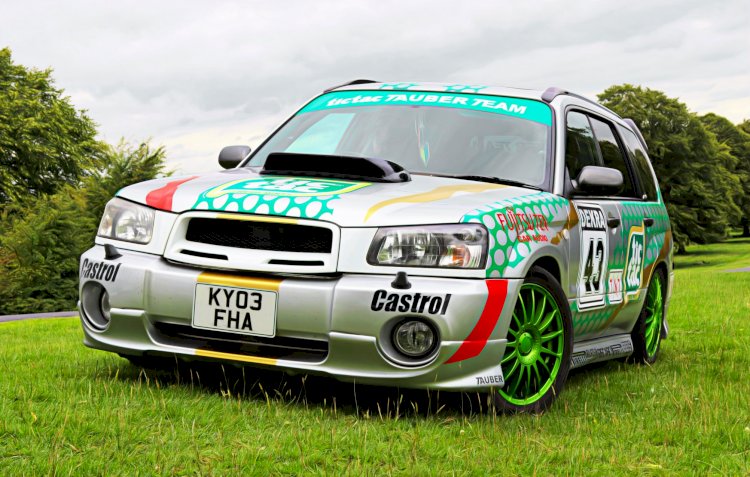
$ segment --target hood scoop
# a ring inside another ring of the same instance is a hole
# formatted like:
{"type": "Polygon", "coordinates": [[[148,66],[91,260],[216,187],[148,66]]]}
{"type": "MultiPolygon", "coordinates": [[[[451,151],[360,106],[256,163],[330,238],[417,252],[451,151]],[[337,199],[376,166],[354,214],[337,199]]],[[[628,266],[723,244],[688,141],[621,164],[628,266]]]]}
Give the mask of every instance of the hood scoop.
{"type": "Polygon", "coordinates": [[[348,156],[288,153],[270,153],[260,173],[264,175],[282,175],[312,177],[321,177],[362,181],[390,183],[410,182],[411,178],[410,174],[399,165],[390,161],[374,158],[348,156]]]}

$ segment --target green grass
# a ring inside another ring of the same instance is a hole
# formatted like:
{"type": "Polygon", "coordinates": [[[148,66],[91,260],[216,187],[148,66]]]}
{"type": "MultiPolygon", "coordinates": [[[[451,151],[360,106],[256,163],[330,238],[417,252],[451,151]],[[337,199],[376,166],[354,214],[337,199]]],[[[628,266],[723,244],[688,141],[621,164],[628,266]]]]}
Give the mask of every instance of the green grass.
{"type": "Polygon", "coordinates": [[[750,240],[734,240],[726,243],[692,248],[687,256],[678,258],[674,295],[669,314],[672,335],[663,344],[660,360],[652,367],[613,363],[573,374],[557,403],[544,416],[501,416],[487,411],[484,399],[460,394],[415,392],[342,384],[324,378],[287,376],[279,373],[206,366],[179,369],[165,373],[146,372],[113,355],[84,348],[77,319],[37,320],[0,324],[0,475],[269,475],[278,474],[389,475],[613,475],[750,475],[750,273],[724,273],[724,269],[750,266],[750,240]]]}

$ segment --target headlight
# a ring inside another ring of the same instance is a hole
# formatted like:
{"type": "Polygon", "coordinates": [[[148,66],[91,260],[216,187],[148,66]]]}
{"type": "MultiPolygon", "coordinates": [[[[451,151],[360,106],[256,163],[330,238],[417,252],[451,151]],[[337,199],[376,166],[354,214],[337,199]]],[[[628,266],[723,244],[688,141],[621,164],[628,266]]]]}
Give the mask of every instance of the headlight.
{"type": "Polygon", "coordinates": [[[367,262],[372,265],[389,266],[430,267],[464,268],[473,269],[484,268],[487,251],[487,233],[485,228],[476,224],[452,224],[431,226],[382,228],[378,230],[368,253],[367,262]]]}
{"type": "Polygon", "coordinates": [[[154,210],[147,207],[116,198],[109,201],[106,207],[100,223],[97,235],[103,237],[142,244],[148,244],[152,237],[155,217],[154,210]]]}

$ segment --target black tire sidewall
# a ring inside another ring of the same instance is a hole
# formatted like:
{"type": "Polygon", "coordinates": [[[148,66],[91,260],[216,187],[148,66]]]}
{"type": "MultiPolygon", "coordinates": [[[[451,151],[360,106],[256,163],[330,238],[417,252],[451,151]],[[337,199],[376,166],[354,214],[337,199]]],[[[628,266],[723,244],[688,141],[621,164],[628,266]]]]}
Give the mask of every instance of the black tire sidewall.
{"type": "MultiPolygon", "coordinates": [[[[629,361],[646,364],[652,364],[656,362],[660,352],[662,339],[660,338],[656,349],[653,355],[649,356],[647,351],[645,334],[646,328],[648,297],[648,290],[650,290],[652,284],[655,279],[660,279],[662,284],[662,322],[661,327],[663,327],[666,287],[667,284],[664,272],[661,268],[657,268],[652,276],[648,286],[642,308],[637,321],[631,334],[634,349],[629,361]]],[[[661,336],[662,331],[661,329],[658,331],[661,336]]]]}

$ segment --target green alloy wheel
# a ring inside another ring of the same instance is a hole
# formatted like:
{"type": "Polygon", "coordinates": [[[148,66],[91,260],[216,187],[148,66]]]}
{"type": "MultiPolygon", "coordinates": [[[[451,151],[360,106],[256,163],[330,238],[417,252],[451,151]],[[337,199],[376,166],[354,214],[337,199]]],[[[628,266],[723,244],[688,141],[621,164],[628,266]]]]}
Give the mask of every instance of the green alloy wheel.
{"type": "Polygon", "coordinates": [[[504,386],[496,391],[495,400],[498,407],[505,412],[540,412],[548,408],[562,390],[569,370],[572,345],[572,328],[570,311],[560,286],[553,276],[544,270],[534,267],[520,289],[507,335],[508,342],[501,364],[505,382],[504,386]]]}
{"type": "Polygon", "coordinates": [[[664,273],[662,269],[657,269],[651,278],[642,311],[631,335],[634,348],[631,361],[650,364],[656,361],[660,349],[664,316],[664,301],[666,282],[664,273]]]}

